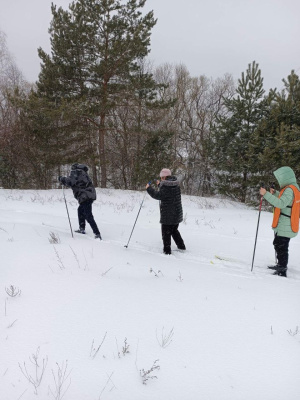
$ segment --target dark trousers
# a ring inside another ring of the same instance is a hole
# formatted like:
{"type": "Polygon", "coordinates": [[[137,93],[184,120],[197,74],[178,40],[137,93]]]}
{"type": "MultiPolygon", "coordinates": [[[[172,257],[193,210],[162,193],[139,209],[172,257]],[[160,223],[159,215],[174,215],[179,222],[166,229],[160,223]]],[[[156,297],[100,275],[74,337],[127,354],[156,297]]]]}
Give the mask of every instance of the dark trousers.
{"type": "Polygon", "coordinates": [[[87,200],[79,205],[78,210],[78,214],[79,226],[81,229],[85,229],[86,221],[89,223],[95,235],[100,233],[92,213],[92,206],[93,200],[87,200]]]}
{"type": "Polygon", "coordinates": [[[180,249],[185,250],[186,248],[182,238],[178,229],[179,224],[175,225],[166,225],[162,224],[161,226],[162,232],[162,238],[164,247],[163,250],[165,254],[171,254],[171,237],[172,237],[176,244],[179,250],[180,249]]]}
{"type": "Polygon", "coordinates": [[[276,234],[273,242],[274,248],[276,252],[278,264],[278,270],[282,270],[285,271],[287,270],[288,260],[288,253],[290,238],[279,236],[276,234]]]}

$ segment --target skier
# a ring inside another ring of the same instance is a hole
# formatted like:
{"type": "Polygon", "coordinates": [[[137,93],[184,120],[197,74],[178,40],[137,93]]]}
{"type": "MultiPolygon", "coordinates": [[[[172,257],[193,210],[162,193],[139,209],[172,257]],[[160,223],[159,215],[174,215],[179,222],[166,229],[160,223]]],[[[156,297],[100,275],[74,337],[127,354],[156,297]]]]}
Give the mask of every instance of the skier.
{"type": "Polygon", "coordinates": [[[160,173],[161,181],[157,180],[158,190],[153,189],[149,184],[146,185],[147,193],[153,198],[160,201],[160,219],[163,244],[163,252],[168,255],[171,254],[171,236],[179,249],[186,250],[184,242],[178,230],[179,223],[183,221],[183,213],[181,199],[181,192],[179,182],[175,176],[171,176],[171,171],[165,167],[160,173]]]}
{"type": "Polygon", "coordinates": [[[281,190],[280,192],[276,191],[271,187],[269,194],[264,187],[260,187],[260,193],[269,203],[275,207],[272,227],[275,233],[275,237],[273,243],[277,258],[277,265],[267,267],[270,269],[275,270],[274,275],[286,277],[286,274],[288,262],[288,252],[290,239],[297,235],[299,228],[299,216],[300,194],[299,189],[294,172],[291,168],[286,166],[278,169],[273,173],[278,182],[281,190]]]}
{"type": "Polygon", "coordinates": [[[93,216],[92,211],[92,204],[95,199],[96,201],[96,192],[91,180],[87,173],[88,169],[87,165],[76,163],[71,166],[71,172],[69,177],[59,177],[59,182],[64,185],[72,188],[74,196],[78,201],[79,203],[78,211],[79,229],[74,232],[85,234],[85,229],[86,221],[90,224],[96,239],[102,239],[98,228],[93,216]]]}

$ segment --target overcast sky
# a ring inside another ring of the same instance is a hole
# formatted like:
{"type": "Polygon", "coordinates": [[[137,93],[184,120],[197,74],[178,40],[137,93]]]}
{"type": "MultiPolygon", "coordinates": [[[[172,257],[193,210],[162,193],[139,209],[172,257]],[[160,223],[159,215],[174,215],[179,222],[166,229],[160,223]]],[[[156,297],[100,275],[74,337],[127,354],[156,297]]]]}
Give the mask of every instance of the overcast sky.
{"type": "MultiPolygon", "coordinates": [[[[182,63],[186,65],[192,76],[204,75],[215,78],[221,77],[226,73],[231,73],[236,80],[253,60],[259,63],[264,79],[265,89],[274,88],[282,89],[282,78],[286,78],[293,68],[300,75],[300,0],[147,0],[145,11],[152,9],[158,21],[152,33],[150,58],[156,66],[166,62],[175,64],[182,63]]],[[[6,34],[8,48],[15,58],[18,66],[28,81],[36,81],[40,70],[40,61],[37,55],[37,48],[41,47],[50,54],[50,43],[48,31],[51,19],[51,0],[0,0],[0,30],[6,34]]],[[[53,3],[66,9],[71,0],[53,0],[53,3]]]]}

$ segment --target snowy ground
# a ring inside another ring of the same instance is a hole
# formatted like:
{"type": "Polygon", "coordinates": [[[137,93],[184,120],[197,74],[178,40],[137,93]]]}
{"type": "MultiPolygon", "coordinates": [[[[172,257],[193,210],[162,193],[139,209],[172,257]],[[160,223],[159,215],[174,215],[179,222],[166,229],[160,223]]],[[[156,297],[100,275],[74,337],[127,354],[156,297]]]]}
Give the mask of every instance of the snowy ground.
{"type": "MultiPolygon", "coordinates": [[[[144,193],[113,190],[98,190],[98,199],[92,207],[104,241],[95,240],[89,227],[86,235],[71,236],[62,191],[12,191],[0,189],[0,244],[1,248],[0,289],[0,400],[63,399],[74,400],[299,400],[300,396],[300,282],[300,236],[291,241],[288,278],[273,276],[266,266],[274,262],[270,213],[262,212],[253,273],[251,265],[258,211],[228,201],[183,196],[184,221],[179,227],[188,249],[184,254],[175,250],[171,256],[162,255],[158,203],[147,195],[129,246],[125,248],[144,193]],[[51,245],[51,234],[61,241],[51,245]],[[13,297],[11,292],[19,290],[21,294],[13,297]]],[[[73,228],[77,228],[77,203],[68,189],[66,195],[73,228]]]]}

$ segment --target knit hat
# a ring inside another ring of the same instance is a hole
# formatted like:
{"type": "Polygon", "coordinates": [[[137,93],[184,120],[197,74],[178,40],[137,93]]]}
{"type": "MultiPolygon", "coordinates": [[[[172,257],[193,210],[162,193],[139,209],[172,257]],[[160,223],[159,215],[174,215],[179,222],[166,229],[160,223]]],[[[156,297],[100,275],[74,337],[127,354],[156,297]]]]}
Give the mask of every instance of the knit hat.
{"type": "Polygon", "coordinates": [[[88,171],[88,167],[86,165],[78,163],[74,163],[73,165],[72,163],[71,170],[78,170],[76,169],[84,170],[86,172],[88,171]]]}
{"type": "Polygon", "coordinates": [[[171,171],[169,170],[171,169],[163,168],[160,173],[160,177],[164,177],[171,176],[171,171]]]}

